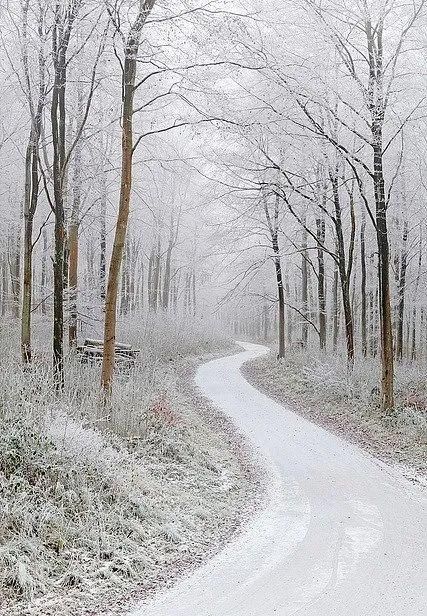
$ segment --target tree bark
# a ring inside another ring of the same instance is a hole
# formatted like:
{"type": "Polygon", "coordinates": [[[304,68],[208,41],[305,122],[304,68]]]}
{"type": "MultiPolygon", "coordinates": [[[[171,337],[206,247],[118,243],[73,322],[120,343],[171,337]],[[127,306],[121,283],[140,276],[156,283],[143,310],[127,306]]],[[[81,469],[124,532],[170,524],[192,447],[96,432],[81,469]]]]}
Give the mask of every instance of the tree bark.
{"type": "Polygon", "coordinates": [[[109,271],[105,308],[104,345],[101,382],[104,393],[109,396],[111,392],[114,365],[118,284],[126,235],[129,212],[132,178],[133,132],[133,104],[136,75],[136,68],[138,45],[132,36],[127,44],[123,75],[124,79],[124,85],[122,141],[122,163],[119,208],[109,271]]]}
{"type": "Polygon", "coordinates": [[[41,274],[41,293],[42,297],[41,302],[41,310],[43,316],[47,314],[46,300],[47,296],[47,264],[48,242],[48,237],[46,228],[43,228],[42,233],[42,238],[43,246],[42,251],[41,274]]]}
{"type": "Polygon", "coordinates": [[[280,250],[278,235],[279,231],[279,213],[280,199],[277,194],[275,198],[273,217],[270,214],[267,198],[264,194],[263,198],[264,210],[270,234],[273,253],[273,259],[276,277],[278,304],[278,358],[281,359],[285,357],[285,305],[284,288],[280,250]]]}
{"type": "Polygon", "coordinates": [[[53,289],[54,293],[53,326],[53,368],[55,385],[57,389],[64,389],[64,350],[63,346],[64,330],[64,289],[66,282],[64,275],[66,265],[65,260],[66,235],[64,201],[64,188],[66,181],[66,97],[67,75],[67,53],[72,29],[80,7],[80,0],[69,0],[66,9],[57,1],[55,8],[55,19],[52,36],[52,52],[54,75],[54,81],[52,94],[51,115],[53,157],[52,168],[55,222],[54,235],[53,289]]]}
{"type": "Polygon", "coordinates": [[[103,305],[105,303],[106,293],[106,223],[107,201],[107,193],[105,172],[105,168],[103,166],[101,173],[101,184],[100,207],[100,229],[99,233],[100,251],[100,259],[99,263],[100,269],[99,281],[100,289],[100,298],[103,305]]]}
{"type": "MultiPolygon", "coordinates": [[[[69,285],[70,307],[69,338],[69,344],[71,348],[77,347],[78,327],[78,274],[79,252],[79,232],[81,197],[82,148],[82,141],[80,137],[75,145],[74,160],[73,189],[73,199],[68,238],[69,258],[68,279],[69,285]]],[[[83,94],[80,82],[78,85],[78,123],[83,122],[83,94]]]]}
{"type": "Polygon", "coordinates": [[[156,0],[140,0],[138,15],[129,32],[125,46],[125,55],[123,67],[123,97],[122,120],[122,159],[120,192],[118,213],[109,271],[105,308],[104,341],[102,370],[101,375],[101,386],[104,393],[104,402],[107,402],[111,395],[114,365],[117,310],[117,300],[119,276],[128,222],[132,182],[133,132],[133,107],[135,90],[137,66],[137,59],[140,43],[141,32],[146,20],[154,5],[156,0]]]}
{"type": "Polygon", "coordinates": [[[332,344],[334,352],[337,350],[338,344],[339,333],[340,325],[340,312],[339,289],[339,275],[338,264],[334,260],[333,290],[332,318],[332,344]]]}
{"type": "Polygon", "coordinates": [[[368,88],[369,106],[372,120],[371,124],[373,159],[373,178],[375,202],[375,216],[377,240],[379,257],[378,266],[381,362],[382,373],[381,380],[381,392],[382,410],[386,412],[392,409],[394,405],[394,362],[392,320],[390,285],[390,252],[388,235],[387,210],[383,164],[384,147],[383,142],[383,128],[385,117],[386,102],[384,98],[383,35],[384,19],[382,15],[377,25],[373,29],[370,17],[366,19],[365,26],[369,66],[369,84],[368,88]]]}
{"type": "Polygon", "coordinates": [[[390,288],[390,253],[388,237],[387,218],[383,168],[383,144],[381,123],[376,122],[373,127],[374,145],[374,177],[376,209],[377,240],[379,256],[378,278],[379,282],[380,326],[381,356],[382,375],[381,382],[381,389],[382,409],[387,412],[394,407],[394,367],[392,322],[390,288]]]}
{"type": "Polygon", "coordinates": [[[324,252],[323,248],[325,241],[325,221],[322,219],[316,219],[317,239],[317,248],[318,270],[317,280],[318,282],[318,308],[319,336],[320,350],[326,350],[326,303],[325,280],[325,273],[324,252]]]}
{"type": "Polygon", "coordinates": [[[362,348],[362,353],[365,358],[368,352],[367,339],[367,303],[366,290],[367,286],[366,263],[366,219],[364,211],[362,217],[362,221],[360,235],[360,240],[361,252],[360,256],[361,260],[361,326],[362,348]]]}
{"type": "Polygon", "coordinates": [[[8,305],[9,284],[8,269],[8,261],[7,254],[5,251],[2,255],[1,266],[2,264],[2,316],[6,316],[8,305]]]}
{"type": "MultiPolygon", "coordinates": [[[[301,288],[302,312],[303,321],[301,326],[302,330],[302,347],[306,350],[308,343],[308,321],[309,317],[308,312],[308,277],[307,244],[307,231],[303,227],[303,232],[301,256],[302,260],[301,267],[302,271],[301,288]]],[[[305,228],[305,219],[304,222],[304,226],[305,228]]]]}
{"type": "Polygon", "coordinates": [[[11,279],[12,301],[12,314],[17,320],[20,316],[20,306],[21,284],[21,232],[20,226],[16,236],[13,239],[13,247],[11,257],[11,265],[10,269],[11,279]]]}
{"type": "Polygon", "coordinates": [[[350,295],[350,284],[351,264],[350,259],[347,267],[346,260],[344,238],[342,225],[341,204],[339,191],[338,176],[334,175],[331,179],[333,190],[333,197],[335,213],[334,223],[336,232],[337,249],[338,269],[340,279],[342,295],[345,332],[346,336],[347,356],[348,367],[352,367],[354,360],[354,329],[350,295]]]}
{"type": "Polygon", "coordinates": [[[30,363],[32,358],[31,341],[32,286],[33,266],[32,260],[33,250],[33,242],[32,238],[34,217],[37,206],[39,186],[38,156],[42,108],[43,103],[41,98],[39,105],[36,118],[34,118],[34,125],[31,129],[26,158],[26,182],[24,202],[24,245],[23,268],[23,284],[21,322],[21,352],[23,363],[30,363]]]}
{"type": "Polygon", "coordinates": [[[161,285],[161,247],[160,236],[157,243],[157,250],[153,254],[152,284],[152,308],[154,312],[157,312],[159,306],[161,301],[161,291],[160,293],[161,285]]]}
{"type": "Polygon", "coordinates": [[[406,277],[408,257],[407,247],[409,232],[409,228],[408,221],[405,219],[403,229],[402,246],[400,262],[400,266],[398,284],[397,330],[396,339],[396,357],[399,361],[403,359],[403,352],[404,324],[405,304],[406,282],[406,277]]]}
{"type": "Polygon", "coordinates": [[[120,300],[120,315],[127,315],[129,310],[128,291],[128,279],[129,257],[129,243],[126,238],[122,257],[121,270],[120,300]]]}
{"type": "MultiPolygon", "coordinates": [[[[62,389],[64,385],[63,355],[64,357],[63,342],[64,318],[64,261],[65,239],[65,220],[63,186],[63,175],[65,171],[65,103],[66,67],[65,50],[61,41],[57,41],[58,33],[54,35],[55,79],[52,96],[51,115],[53,150],[53,163],[52,167],[54,191],[55,216],[54,237],[54,261],[53,265],[54,279],[54,304],[53,353],[53,365],[56,388],[62,389]]],[[[54,31],[57,31],[57,24],[54,31]]]]}
{"type": "Polygon", "coordinates": [[[33,130],[31,130],[26,153],[25,168],[25,184],[24,207],[24,225],[23,284],[21,322],[21,352],[22,360],[24,364],[31,362],[31,331],[32,279],[32,245],[33,217],[30,216],[31,212],[31,194],[32,172],[33,131],[33,130]]]}

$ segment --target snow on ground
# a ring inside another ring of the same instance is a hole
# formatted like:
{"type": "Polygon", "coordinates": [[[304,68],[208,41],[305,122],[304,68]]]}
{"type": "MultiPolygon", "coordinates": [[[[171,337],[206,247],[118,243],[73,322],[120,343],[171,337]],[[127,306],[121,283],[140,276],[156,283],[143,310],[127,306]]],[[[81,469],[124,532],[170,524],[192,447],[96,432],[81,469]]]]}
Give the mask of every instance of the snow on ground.
{"type": "MultiPolygon", "coordinates": [[[[151,593],[155,587],[166,585],[219,550],[226,543],[257,504],[259,497],[258,478],[244,444],[230,423],[195,391],[192,381],[195,352],[205,353],[210,343],[198,335],[186,336],[191,345],[179,351],[179,334],[174,334],[175,349],[160,347],[156,356],[154,343],[133,372],[118,375],[108,431],[98,432],[95,382],[99,382],[99,368],[81,366],[71,357],[67,366],[68,379],[64,395],[57,401],[50,387],[47,370],[42,362],[31,372],[24,372],[12,356],[4,360],[0,374],[0,613],[5,616],[68,616],[96,614],[117,614],[126,603],[151,593]],[[189,352],[193,359],[181,357],[189,352]]],[[[220,342],[210,348],[221,348],[220,342]]]]}
{"type": "Polygon", "coordinates": [[[381,414],[377,392],[378,378],[378,360],[368,358],[356,360],[354,371],[350,374],[346,368],[346,362],[339,357],[329,357],[313,353],[289,351],[283,360],[278,362],[274,353],[261,356],[243,366],[243,372],[250,382],[276,400],[291,406],[296,412],[363,447],[378,457],[395,465],[408,477],[422,482],[427,480],[427,376],[417,363],[396,364],[396,410],[388,415],[381,414]]]}
{"type": "Polygon", "coordinates": [[[427,605],[426,568],[427,541],[425,524],[427,493],[353,445],[313,424],[262,394],[246,381],[239,370],[243,363],[268,352],[266,348],[244,343],[245,351],[234,356],[215,360],[200,367],[197,374],[197,383],[204,394],[233,419],[237,426],[257,447],[270,477],[267,505],[223,551],[173,588],[140,605],[131,612],[131,616],[327,616],[422,616],[427,605]]]}

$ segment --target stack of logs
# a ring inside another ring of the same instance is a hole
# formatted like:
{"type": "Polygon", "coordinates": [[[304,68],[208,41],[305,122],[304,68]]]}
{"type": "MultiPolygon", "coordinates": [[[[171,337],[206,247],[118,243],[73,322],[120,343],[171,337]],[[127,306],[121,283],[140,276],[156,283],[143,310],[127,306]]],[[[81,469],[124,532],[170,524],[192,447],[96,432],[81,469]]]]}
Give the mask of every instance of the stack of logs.
{"type": "MultiPolygon", "coordinates": [[[[85,339],[83,346],[77,346],[77,351],[80,357],[81,362],[86,363],[101,363],[103,356],[103,340],[89,339],[85,339]]],[[[140,350],[132,348],[132,346],[126,344],[115,342],[115,360],[117,364],[129,367],[134,365],[140,350]]]]}

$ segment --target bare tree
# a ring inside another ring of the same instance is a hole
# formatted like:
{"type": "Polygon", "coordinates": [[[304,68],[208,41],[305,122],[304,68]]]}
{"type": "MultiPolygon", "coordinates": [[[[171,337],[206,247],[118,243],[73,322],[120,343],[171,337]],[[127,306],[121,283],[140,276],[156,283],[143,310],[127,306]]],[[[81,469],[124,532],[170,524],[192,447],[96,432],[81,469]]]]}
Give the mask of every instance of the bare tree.
{"type": "Polygon", "coordinates": [[[25,90],[28,102],[31,120],[30,134],[26,152],[25,165],[24,225],[23,283],[22,288],[21,339],[21,352],[24,363],[31,363],[31,323],[33,283],[32,279],[33,261],[33,224],[38,202],[40,178],[39,173],[39,148],[42,120],[46,96],[44,44],[45,40],[45,10],[40,0],[38,4],[37,26],[38,44],[38,76],[37,93],[34,95],[31,79],[32,72],[30,67],[28,31],[29,25],[29,0],[25,0],[22,4],[22,56],[25,90]]]}
{"type": "Polygon", "coordinates": [[[273,194],[274,198],[274,204],[273,213],[271,214],[269,208],[267,195],[263,194],[263,203],[265,215],[270,235],[273,254],[273,259],[276,277],[278,305],[278,338],[279,342],[278,355],[279,359],[285,357],[285,303],[283,277],[279,241],[280,217],[280,197],[276,190],[276,194],[273,194]]]}
{"type": "MultiPolygon", "coordinates": [[[[141,41],[142,31],[148,16],[153,8],[156,0],[139,0],[137,14],[125,38],[122,34],[124,45],[124,61],[122,65],[123,79],[122,136],[122,162],[120,196],[116,228],[109,270],[105,307],[104,346],[101,382],[106,400],[111,392],[114,364],[116,328],[118,283],[128,221],[132,182],[132,160],[134,148],[133,139],[133,126],[134,100],[138,60],[138,53],[141,41]]],[[[118,29],[118,16],[110,5],[109,10],[112,18],[118,29]]]]}

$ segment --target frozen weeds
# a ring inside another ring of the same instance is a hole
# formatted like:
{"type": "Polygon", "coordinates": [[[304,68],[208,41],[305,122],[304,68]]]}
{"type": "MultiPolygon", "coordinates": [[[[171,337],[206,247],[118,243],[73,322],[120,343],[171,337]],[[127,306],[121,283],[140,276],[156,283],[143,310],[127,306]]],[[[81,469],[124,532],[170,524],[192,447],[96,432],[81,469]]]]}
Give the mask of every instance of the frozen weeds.
{"type": "Polygon", "coordinates": [[[25,375],[11,360],[0,374],[0,612],[3,616],[71,616],[116,615],[128,604],[152,593],[154,589],[167,585],[218,552],[257,506],[259,483],[241,438],[231,423],[198,393],[192,379],[196,357],[155,362],[155,379],[146,379],[149,369],[139,365],[129,381],[116,383],[117,434],[97,430],[94,418],[97,407],[90,397],[89,380],[97,377],[95,370],[71,365],[76,377],[59,401],[41,370],[25,375]],[[136,438],[129,441],[121,436],[130,426],[142,426],[136,438]]]}

